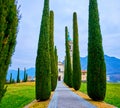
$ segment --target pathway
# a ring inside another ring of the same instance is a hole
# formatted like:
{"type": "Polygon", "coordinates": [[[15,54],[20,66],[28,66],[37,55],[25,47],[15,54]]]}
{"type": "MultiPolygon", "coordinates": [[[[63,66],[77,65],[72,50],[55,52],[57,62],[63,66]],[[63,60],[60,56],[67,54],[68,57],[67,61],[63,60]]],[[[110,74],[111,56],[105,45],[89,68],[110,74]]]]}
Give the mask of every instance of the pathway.
{"type": "Polygon", "coordinates": [[[90,103],[79,96],[73,92],[61,82],[58,82],[57,87],[50,103],[48,107],[49,108],[97,108],[95,106],[90,103]]]}

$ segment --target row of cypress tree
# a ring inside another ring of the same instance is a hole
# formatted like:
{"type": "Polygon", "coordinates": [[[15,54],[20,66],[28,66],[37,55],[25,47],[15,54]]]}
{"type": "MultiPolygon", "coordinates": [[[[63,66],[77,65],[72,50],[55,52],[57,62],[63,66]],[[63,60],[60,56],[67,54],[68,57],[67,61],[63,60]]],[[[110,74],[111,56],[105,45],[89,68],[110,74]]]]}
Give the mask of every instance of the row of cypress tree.
{"type": "Polygon", "coordinates": [[[19,18],[18,14],[19,12],[17,8],[17,5],[16,0],[0,0],[0,102],[1,100],[4,95],[6,91],[6,87],[4,87],[5,81],[6,83],[6,78],[7,72],[9,65],[11,62],[11,57],[15,49],[17,33],[18,32],[17,28],[18,26],[19,18]]]}
{"type": "MultiPolygon", "coordinates": [[[[87,75],[87,90],[89,97],[93,99],[93,100],[100,101],[104,100],[106,91],[106,67],[104,59],[104,54],[102,44],[102,37],[99,22],[99,17],[97,0],[90,0],[89,3],[89,19],[88,23],[89,23],[88,33],[89,37],[88,38],[88,58],[87,75]]],[[[70,87],[74,87],[75,90],[79,90],[81,83],[81,73],[80,58],[79,54],[78,37],[78,30],[77,19],[77,15],[74,11],[73,16],[73,64],[73,73],[71,73],[71,63],[69,51],[68,36],[68,30],[66,26],[65,29],[65,40],[66,52],[65,61],[64,78],[64,82],[70,87]],[[71,81],[71,76],[74,79],[72,80],[71,81]]]]}
{"type": "MultiPolygon", "coordinates": [[[[26,68],[24,68],[24,75],[23,82],[27,82],[28,76],[27,71],[26,73],[26,68]]],[[[20,68],[18,68],[17,78],[16,82],[19,83],[20,83],[20,68]]],[[[12,77],[12,73],[11,72],[10,77],[9,83],[15,83],[15,81],[12,77]]]]}
{"type": "Polygon", "coordinates": [[[53,11],[49,11],[49,0],[44,0],[44,5],[42,17],[40,30],[38,46],[36,61],[36,99],[39,100],[45,100],[49,99],[51,92],[55,90],[57,83],[57,79],[58,73],[57,66],[58,62],[57,51],[56,47],[54,47],[54,13],[53,11]]]}
{"type": "Polygon", "coordinates": [[[74,87],[75,90],[79,90],[81,83],[81,72],[80,59],[79,52],[78,37],[78,29],[77,18],[77,14],[75,11],[73,14],[73,54],[72,56],[73,60],[71,60],[70,53],[69,43],[68,38],[68,29],[69,28],[65,27],[65,38],[66,54],[65,58],[64,73],[64,82],[70,87],[74,87]]]}

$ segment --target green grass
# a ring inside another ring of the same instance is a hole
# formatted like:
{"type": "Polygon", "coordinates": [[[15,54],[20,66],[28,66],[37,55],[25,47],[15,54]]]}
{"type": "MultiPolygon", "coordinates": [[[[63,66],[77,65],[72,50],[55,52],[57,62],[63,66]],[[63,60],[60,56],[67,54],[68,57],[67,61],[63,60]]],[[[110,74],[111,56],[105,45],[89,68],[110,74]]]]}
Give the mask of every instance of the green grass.
{"type": "Polygon", "coordinates": [[[0,108],[22,108],[26,105],[28,104],[35,99],[35,84],[32,82],[28,82],[26,83],[12,84],[8,84],[7,87],[8,85],[7,91],[4,97],[3,98],[1,103],[0,104],[0,108]]]}
{"type": "MultiPolygon", "coordinates": [[[[104,101],[107,103],[111,104],[118,107],[119,108],[120,108],[120,83],[107,83],[107,87],[106,96],[104,101]]],[[[82,83],[81,86],[80,91],[87,94],[87,88],[86,85],[87,87],[86,83],[82,83]]]]}

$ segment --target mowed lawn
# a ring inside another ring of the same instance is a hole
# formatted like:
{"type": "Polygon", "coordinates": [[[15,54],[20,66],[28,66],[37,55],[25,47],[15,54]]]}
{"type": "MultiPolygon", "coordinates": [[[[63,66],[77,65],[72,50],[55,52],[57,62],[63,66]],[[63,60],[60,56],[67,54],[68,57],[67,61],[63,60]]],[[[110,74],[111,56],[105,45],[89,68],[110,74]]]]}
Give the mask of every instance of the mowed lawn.
{"type": "Polygon", "coordinates": [[[28,104],[35,99],[35,83],[33,82],[27,82],[25,83],[11,84],[6,85],[8,86],[7,91],[3,99],[2,98],[2,102],[0,104],[0,108],[22,108],[26,105],[28,104]]]}
{"type": "MultiPolygon", "coordinates": [[[[107,103],[111,104],[118,107],[119,108],[120,108],[120,83],[107,83],[107,86],[106,97],[104,101],[107,103]]],[[[87,88],[86,85],[87,87],[86,83],[82,83],[81,86],[80,91],[87,94],[87,88]]]]}

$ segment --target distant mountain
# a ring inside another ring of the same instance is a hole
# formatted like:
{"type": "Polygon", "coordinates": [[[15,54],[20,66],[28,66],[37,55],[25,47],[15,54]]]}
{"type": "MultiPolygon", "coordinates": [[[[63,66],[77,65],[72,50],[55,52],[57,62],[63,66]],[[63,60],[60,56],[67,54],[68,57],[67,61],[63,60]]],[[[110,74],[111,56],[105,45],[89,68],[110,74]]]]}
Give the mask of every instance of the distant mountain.
{"type": "MultiPolygon", "coordinates": [[[[105,55],[104,57],[105,59],[106,67],[106,71],[108,78],[109,76],[110,81],[115,82],[120,81],[120,59],[113,57],[112,57],[105,55]]],[[[86,57],[82,57],[80,58],[81,62],[82,71],[83,70],[87,70],[87,55],[86,57]]]]}
{"type": "MultiPolygon", "coordinates": [[[[104,58],[105,58],[106,66],[107,76],[109,76],[110,80],[111,81],[115,81],[113,82],[120,81],[120,59],[113,57],[112,57],[105,55],[104,58]]],[[[87,70],[87,55],[86,57],[82,57],[80,58],[81,62],[82,71],[83,70],[87,70]]],[[[17,70],[8,70],[7,79],[8,81],[10,78],[10,73],[12,73],[14,79],[16,80],[17,74],[17,70]]],[[[33,79],[35,76],[35,68],[33,67],[34,68],[30,68],[26,70],[29,77],[30,75],[33,79]]],[[[22,70],[20,70],[20,79],[22,80],[24,75],[24,71],[22,70]]],[[[63,62],[64,64],[64,61],[63,62]]]]}
{"type": "MultiPolygon", "coordinates": [[[[107,75],[114,74],[120,74],[120,59],[113,57],[111,57],[106,55],[104,56],[105,60],[106,66],[107,75]]],[[[81,62],[82,71],[83,70],[87,70],[87,55],[86,57],[82,57],[80,58],[81,62]]]]}

